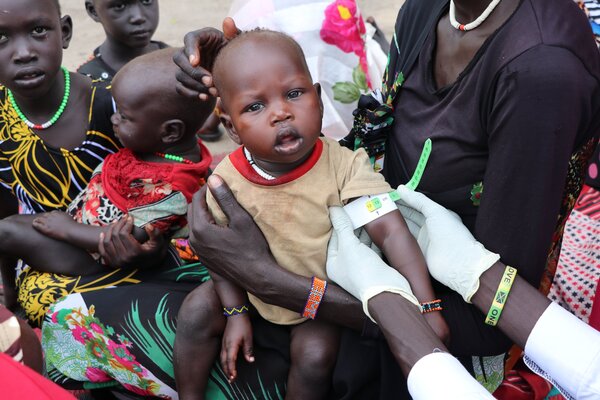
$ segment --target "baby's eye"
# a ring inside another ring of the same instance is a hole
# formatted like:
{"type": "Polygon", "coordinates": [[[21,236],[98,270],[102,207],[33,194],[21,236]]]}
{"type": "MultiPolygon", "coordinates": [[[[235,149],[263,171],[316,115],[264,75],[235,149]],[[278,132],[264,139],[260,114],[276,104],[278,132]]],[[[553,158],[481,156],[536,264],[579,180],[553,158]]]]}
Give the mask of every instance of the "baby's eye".
{"type": "Polygon", "coordinates": [[[141,0],[141,2],[142,4],[147,6],[152,4],[155,1],[153,0],[141,0]]]}
{"type": "Polygon", "coordinates": [[[293,90],[288,93],[288,98],[292,99],[297,98],[301,96],[303,92],[301,90],[297,89],[295,90],[293,90]]]}
{"type": "Polygon", "coordinates": [[[248,112],[255,112],[261,110],[264,106],[263,104],[259,103],[254,103],[250,105],[246,108],[247,113],[248,112]]]}
{"type": "Polygon", "coordinates": [[[35,27],[32,31],[32,32],[34,35],[35,36],[44,36],[48,31],[48,29],[44,27],[38,26],[40,27],[35,27]]]}
{"type": "Polygon", "coordinates": [[[116,11],[120,11],[124,10],[126,6],[124,3],[120,2],[115,2],[109,7],[116,11]]]}
{"type": "Polygon", "coordinates": [[[8,36],[6,34],[2,33],[0,33],[0,44],[2,44],[8,41],[8,36]]]}

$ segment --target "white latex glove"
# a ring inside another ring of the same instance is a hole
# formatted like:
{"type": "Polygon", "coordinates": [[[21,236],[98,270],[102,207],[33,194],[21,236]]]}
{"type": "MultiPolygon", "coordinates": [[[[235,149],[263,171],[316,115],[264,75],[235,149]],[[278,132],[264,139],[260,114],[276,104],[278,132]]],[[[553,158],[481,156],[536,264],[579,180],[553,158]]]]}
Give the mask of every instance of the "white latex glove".
{"type": "Polygon", "coordinates": [[[401,184],[397,189],[400,199],[396,202],[409,227],[410,231],[416,239],[424,255],[430,274],[437,280],[462,295],[465,301],[470,303],[472,297],[479,287],[479,277],[495,263],[500,259],[499,255],[489,251],[475,239],[456,214],[429,199],[425,195],[411,190],[401,184]]]}
{"type": "Polygon", "coordinates": [[[408,281],[399,273],[383,261],[378,255],[355,236],[351,221],[344,210],[340,207],[330,207],[330,217],[333,227],[333,232],[328,247],[328,253],[326,265],[327,276],[362,302],[364,313],[372,319],[368,312],[368,301],[373,297],[383,292],[392,292],[402,296],[420,309],[420,304],[412,292],[408,281]]]}

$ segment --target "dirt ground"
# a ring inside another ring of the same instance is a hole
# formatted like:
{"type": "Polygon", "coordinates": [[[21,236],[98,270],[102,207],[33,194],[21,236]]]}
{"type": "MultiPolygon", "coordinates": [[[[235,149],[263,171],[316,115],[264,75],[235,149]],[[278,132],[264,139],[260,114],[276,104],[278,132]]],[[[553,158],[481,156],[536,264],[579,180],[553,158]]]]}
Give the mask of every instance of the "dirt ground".
{"type": "MultiPolygon", "coordinates": [[[[183,46],[183,35],[191,30],[207,26],[220,27],[222,20],[228,13],[232,0],[160,0],[160,23],[154,38],[165,42],[173,46],[183,46]]],[[[74,35],[69,48],[65,51],[63,65],[72,70],[76,69],[104,39],[104,33],[100,25],[91,20],[87,15],[84,6],[84,0],[60,0],[63,14],[67,14],[72,17],[74,25],[74,35]]],[[[356,0],[364,17],[373,16],[388,38],[391,37],[396,16],[402,0],[356,0]]],[[[214,143],[208,143],[211,152],[218,158],[236,147],[225,135],[222,139],[214,143]]]]}
{"type": "MultiPolygon", "coordinates": [[[[173,46],[181,46],[184,34],[188,31],[207,26],[220,27],[221,22],[230,8],[231,0],[159,0],[161,18],[159,27],[154,37],[173,46]]],[[[60,0],[63,13],[72,16],[74,23],[74,37],[69,48],[65,53],[65,65],[69,68],[75,68],[84,61],[94,48],[102,42],[104,36],[100,25],[92,21],[87,15],[84,8],[84,0],[60,0]]],[[[363,16],[373,16],[388,36],[391,34],[401,0],[357,0],[363,16]]]]}

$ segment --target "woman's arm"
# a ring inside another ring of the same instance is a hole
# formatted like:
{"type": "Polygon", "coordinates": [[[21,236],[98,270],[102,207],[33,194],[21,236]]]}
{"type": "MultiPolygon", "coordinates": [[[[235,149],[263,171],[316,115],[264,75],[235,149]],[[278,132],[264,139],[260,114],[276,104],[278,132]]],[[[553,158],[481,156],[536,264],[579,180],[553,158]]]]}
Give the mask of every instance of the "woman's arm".
{"type": "MultiPolygon", "coordinates": [[[[260,230],[249,215],[237,202],[224,181],[219,176],[213,175],[208,180],[208,184],[195,195],[188,212],[188,220],[190,228],[190,243],[207,267],[267,303],[301,312],[305,305],[311,286],[311,279],[294,274],[284,269],[276,263],[260,230]],[[220,226],[216,224],[207,208],[205,195],[209,188],[212,194],[229,221],[229,226],[220,226]],[[246,267],[240,269],[240,262],[246,267]]],[[[319,309],[318,318],[358,330],[362,329],[365,318],[360,302],[348,293],[336,286],[330,285],[319,309]]]]}
{"type": "MultiPolygon", "coordinates": [[[[17,261],[15,258],[7,256],[2,256],[0,259],[0,270],[2,277],[4,301],[5,306],[10,310],[14,310],[17,306],[16,277],[16,265],[17,261]]],[[[7,190],[0,190],[0,218],[4,218],[18,213],[18,203],[15,197],[7,190]]]]}
{"type": "Polygon", "coordinates": [[[473,235],[487,248],[501,255],[505,263],[519,266],[521,276],[534,286],[538,286],[545,265],[560,209],[572,151],[586,142],[585,133],[590,130],[597,104],[593,94],[598,92],[598,84],[589,74],[582,62],[566,49],[547,46],[538,46],[509,63],[499,76],[492,93],[488,111],[483,120],[484,128],[488,134],[489,158],[483,182],[483,192],[473,235]]]}

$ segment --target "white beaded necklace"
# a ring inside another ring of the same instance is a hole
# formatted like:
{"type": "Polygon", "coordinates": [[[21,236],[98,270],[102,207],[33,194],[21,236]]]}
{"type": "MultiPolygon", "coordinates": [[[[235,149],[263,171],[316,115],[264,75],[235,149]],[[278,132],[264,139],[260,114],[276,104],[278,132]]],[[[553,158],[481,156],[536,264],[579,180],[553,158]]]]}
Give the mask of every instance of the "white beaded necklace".
{"type": "Polygon", "coordinates": [[[455,8],[454,1],[452,0],[450,1],[449,16],[450,22],[452,26],[456,29],[463,31],[468,31],[476,28],[484,22],[487,18],[493,11],[500,2],[500,0],[492,0],[488,6],[478,18],[474,21],[470,23],[466,24],[461,24],[456,20],[455,13],[455,8]]]}
{"type": "Polygon", "coordinates": [[[244,149],[244,154],[247,160],[252,167],[258,175],[267,180],[275,180],[276,178],[277,177],[271,175],[259,167],[253,159],[251,153],[244,146],[243,151],[244,149]]]}

